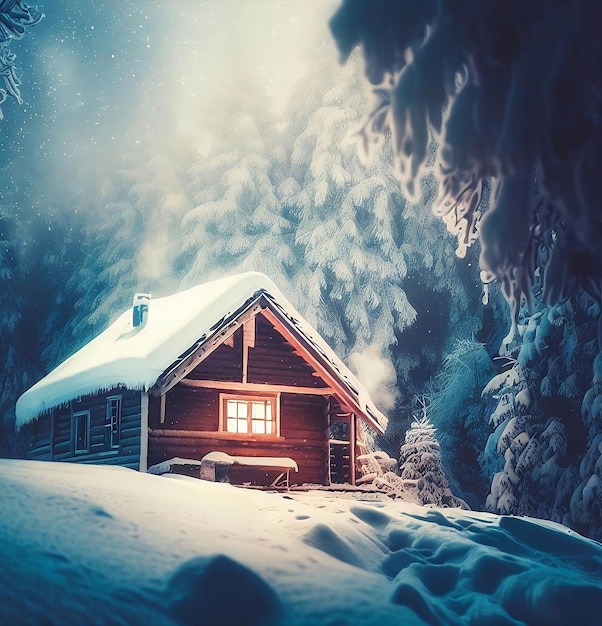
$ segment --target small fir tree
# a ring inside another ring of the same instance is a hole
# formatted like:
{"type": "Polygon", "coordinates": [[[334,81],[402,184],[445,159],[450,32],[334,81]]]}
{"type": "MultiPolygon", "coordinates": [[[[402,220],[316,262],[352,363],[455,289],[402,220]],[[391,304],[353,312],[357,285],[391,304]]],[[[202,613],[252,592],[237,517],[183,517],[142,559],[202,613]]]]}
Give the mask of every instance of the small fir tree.
{"type": "Polygon", "coordinates": [[[424,505],[433,505],[441,507],[458,507],[466,505],[452,493],[442,465],[440,446],[436,436],[436,429],[432,424],[427,414],[427,408],[425,400],[419,400],[422,406],[421,415],[413,421],[405,436],[405,441],[400,450],[399,466],[401,479],[419,502],[424,505]]]}
{"type": "Polygon", "coordinates": [[[591,388],[587,391],[584,397],[581,410],[584,423],[588,430],[588,444],[586,453],[579,467],[579,477],[580,481],[572,496],[570,504],[571,519],[575,528],[580,532],[599,541],[602,540],[602,352],[598,352],[593,364],[593,379],[591,388]]]}
{"type": "Polygon", "coordinates": [[[429,415],[438,432],[438,438],[440,442],[442,459],[449,471],[448,476],[454,492],[469,503],[472,508],[480,508],[488,492],[489,482],[482,471],[478,458],[484,448],[490,432],[482,416],[486,410],[481,392],[486,382],[495,373],[493,363],[483,344],[472,340],[457,340],[454,344],[452,350],[446,354],[440,373],[432,380],[430,398],[429,415]]]}

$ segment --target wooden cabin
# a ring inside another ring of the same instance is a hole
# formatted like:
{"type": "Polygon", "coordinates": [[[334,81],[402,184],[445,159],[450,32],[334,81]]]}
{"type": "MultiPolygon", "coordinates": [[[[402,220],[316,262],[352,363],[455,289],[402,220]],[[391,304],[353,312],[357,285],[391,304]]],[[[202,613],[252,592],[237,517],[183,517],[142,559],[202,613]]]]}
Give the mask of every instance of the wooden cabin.
{"type": "Polygon", "coordinates": [[[160,468],[199,471],[203,459],[225,459],[230,481],[238,483],[269,484],[275,472],[290,473],[290,483],[356,483],[356,457],[364,452],[364,432],[383,433],[387,422],[359,382],[329,347],[299,315],[270,280],[258,273],[246,273],[204,284],[172,296],[151,300],[147,294],[137,294],[132,310],[126,311],[107,329],[26,392],[17,403],[17,426],[28,430],[30,459],[116,464],[144,471],[160,468]]]}

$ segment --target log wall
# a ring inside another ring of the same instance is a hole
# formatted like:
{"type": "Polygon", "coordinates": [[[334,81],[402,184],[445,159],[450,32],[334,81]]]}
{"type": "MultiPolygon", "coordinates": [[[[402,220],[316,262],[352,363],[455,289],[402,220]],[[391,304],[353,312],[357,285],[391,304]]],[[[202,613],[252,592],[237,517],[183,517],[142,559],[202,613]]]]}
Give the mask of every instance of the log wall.
{"type": "Polygon", "coordinates": [[[218,346],[210,355],[188,374],[189,378],[197,379],[227,381],[236,381],[240,382],[242,379],[242,336],[243,330],[241,326],[232,336],[233,346],[223,343],[218,346]]]}
{"type": "MultiPolygon", "coordinates": [[[[166,393],[164,422],[160,418],[160,400],[151,398],[149,410],[149,466],[174,457],[188,458],[198,460],[211,451],[219,451],[238,456],[283,456],[293,458],[299,466],[299,473],[291,473],[291,482],[300,484],[306,482],[325,484],[328,479],[327,399],[323,396],[286,393],[280,394],[280,436],[244,435],[219,432],[219,405],[220,391],[177,384],[166,393]]],[[[253,344],[248,349],[247,382],[252,383],[320,388],[327,386],[306,362],[260,313],[256,318],[256,329],[253,344]]],[[[222,344],[187,376],[191,379],[241,383],[243,378],[243,328],[239,328],[233,336],[233,345],[222,344]]],[[[240,389],[233,389],[231,393],[244,394],[240,389]]]]}
{"type": "MultiPolygon", "coordinates": [[[[256,330],[254,346],[248,348],[247,382],[253,383],[289,385],[320,388],[328,386],[323,380],[314,374],[314,369],[300,356],[294,353],[294,349],[262,315],[255,316],[256,330]]],[[[242,382],[243,328],[239,328],[233,335],[233,346],[222,344],[215,350],[187,376],[192,379],[242,382]]]]}
{"type": "Polygon", "coordinates": [[[280,436],[242,435],[218,432],[219,408],[219,391],[188,388],[176,385],[167,395],[165,423],[161,424],[155,417],[151,417],[149,437],[149,466],[174,457],[179,457],[200,460],[206,454],[213,451],[219,451],[238,456],[278,456],[289,457],[296,461],[299,467],[299,473],[291,472],[291,484],[313,483],[326,484],[328,475],[328,450],[326,420],[326,400],[320,396],[305,396],[294,394],[282,394],[280,400],[280,436]]]}
{"type": "Polygon", "coordinates": [[[119,465],[139,470],[141,421],[141,395],[139,391],[118,389],[72,401],[70,406],[62,407],[53,410],[52,414],[41,416],[28,427],[30,440],[28,458],[32,459],[119,465]],[[106,396],[122,395],[120,443],[118,449],[107,448],[105,436],[106,396]],[[83,411],[90,411],[89,451],[74,453],[73,414],[83,411]]]}
{"type": "Polygon", "coordinates": [[[256,333],[255,346],[249,349],[248,370],[248,382],[313,387],[327,387],[326,383],[320,378],[314,374],[314,369],[300,356],[294,353],[294,349],[273,327],[263,316],[259,315],[256,318],[256,333]]]}

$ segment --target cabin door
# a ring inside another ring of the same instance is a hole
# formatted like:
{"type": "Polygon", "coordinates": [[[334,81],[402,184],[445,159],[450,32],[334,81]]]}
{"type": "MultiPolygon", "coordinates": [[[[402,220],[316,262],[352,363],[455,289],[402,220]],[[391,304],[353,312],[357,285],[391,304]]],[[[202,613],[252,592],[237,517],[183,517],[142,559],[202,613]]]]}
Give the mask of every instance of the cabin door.
{"type": "Polygon", "coordinates": [[[352,413],[337,411],[329,412],[329,476],[331,484],[348,484],[355,485],[355,460],[356,422],[355,415],[352,413]]]}

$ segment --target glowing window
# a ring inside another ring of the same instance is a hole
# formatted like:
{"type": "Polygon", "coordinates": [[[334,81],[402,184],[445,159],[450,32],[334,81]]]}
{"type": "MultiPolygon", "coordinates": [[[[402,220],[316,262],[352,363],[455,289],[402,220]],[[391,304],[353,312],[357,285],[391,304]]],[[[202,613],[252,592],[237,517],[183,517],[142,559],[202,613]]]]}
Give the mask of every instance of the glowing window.
{"type": "Polygon", "coordinates": [[[260,435],[278,435],[277,420],[277,396],[267,397],[245,396],[222,394],[221,398],[222,414],[222,429],[229,433],[260,435]]]}

